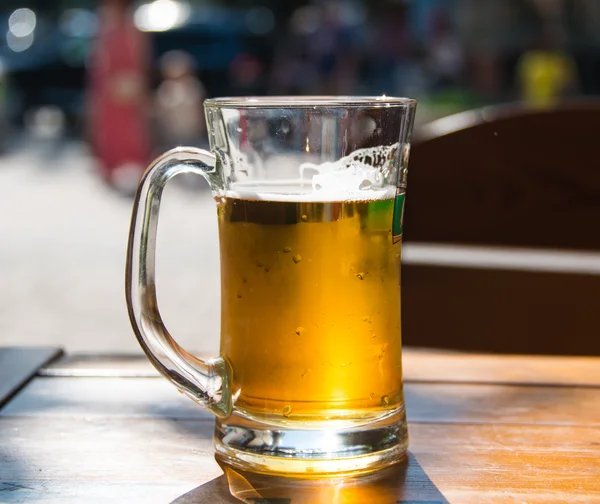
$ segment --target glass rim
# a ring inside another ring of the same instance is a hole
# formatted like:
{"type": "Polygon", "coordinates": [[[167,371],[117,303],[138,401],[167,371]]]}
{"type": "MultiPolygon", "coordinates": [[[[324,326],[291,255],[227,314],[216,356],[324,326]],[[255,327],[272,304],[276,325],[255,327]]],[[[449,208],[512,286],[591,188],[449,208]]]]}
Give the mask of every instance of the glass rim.
{"type": "Polygon", "coordinates": [[[205,107],[226,108],[311,108],[315,107],[338,108],[344,108],[363,107],[367,108],[398,107],[413,107],[417,104],[415,99],[403,97],[393,97],[384,95],[376,96],[293,96],[272,96],[222,97],[206,99],[204,103],[205,107]]]}

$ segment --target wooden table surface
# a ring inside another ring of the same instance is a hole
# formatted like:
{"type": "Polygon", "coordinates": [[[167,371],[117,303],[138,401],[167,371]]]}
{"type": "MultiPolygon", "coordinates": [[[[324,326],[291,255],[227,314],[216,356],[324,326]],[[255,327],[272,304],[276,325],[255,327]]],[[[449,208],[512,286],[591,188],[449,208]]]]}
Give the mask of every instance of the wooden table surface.
{"type": "Polygon", "coordinates": [[[108,356],[63,356],[50,349],[4,349],[0,353],[0,503],[214,503],[295,504],[322,503],[474,503],[600,503],[600,357],[556,357],[498,356],[404,349],[405,385],[410,437],[410,451],[407,463],[369,477],[310,482],[262,477],[224,471],[214,462],[212,444],[213,418],[159,377],[142,357],[108,356]]]}

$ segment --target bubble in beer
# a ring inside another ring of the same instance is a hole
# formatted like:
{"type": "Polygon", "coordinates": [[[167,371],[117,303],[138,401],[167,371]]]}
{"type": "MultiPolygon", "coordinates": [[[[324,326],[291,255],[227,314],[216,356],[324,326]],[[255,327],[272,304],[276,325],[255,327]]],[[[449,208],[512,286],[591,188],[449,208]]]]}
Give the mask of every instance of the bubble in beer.
{"type": "Polygon", "coordinates": [[[306,222],[308,219],[307,215],[303,214],[301,217],[301,220],[304,222],[306,222]]]}
{"type": "Polygon", "coordinates": [[[269,267],[265,267],[264,270],[266,273],[270,272],[270,268],[269,267]]]}
{"type": "Polygon", "coordinates": [[[386,200],[376,192],[363,195],[350,194],[351,204],[344,204],[345,194],[333,187],[331,194],[304,194],[304,186],[292,195],[271,196],[269,185],[264,194],[252,195],[259,190],[250,185],[248,191],[237,196],[238,208],[234,210],[231,198],[219,223],[226,251],[233,252],[224,258],[229,296],[225,296],[227,323],[233,335],[223,343],[236,368],[239,396],[245,410],[258,417],[271,414],[275,402],[275,415],[282,415],[286,424],[300,418],[345,418],[353,410],[358,415],[380,415],[401,400],[401,376],[399,344],[398,281],[399,267],[393,255],[402,244],[393,245],[387,235],[393,212],[393,191],[386,191],[386,200]],[[337,252],[340,239],[349,255],[319,262],[306,251],[320,249],[337,252]],[[285,313],[272,309],[273,288],[285,290],[285,313]],[[250,355],[269,360],[269,380],[264,380],[264,371],[247,359],[250,355]],[[237,312],[245,305],[250,313],[260,313],[261,317],[251,317],[243,324],[237,323],[237,312]],[[320,299],[324,291],[334,293],[330,310],[323,311],[320,299]],[[310,355],[317,343],[324,343],[318,360],[310,355]],[[296,259],[304,260],[303,268],[294,269],[286,261],[296,259]],[[390,338],[394,339],[380,361],[381,347],[390,338]],[[272,331],[264,331],[269,326],[273,327],[282,345],[274,344],[272,331]],[[388,407],[381,406],[384,393],[389,397],[388,407]],[[366,232],[359,233],[360,221],[365,221],[366,232]],[[252,346],[244,340],[250,335],[253,341],[252,346]],[[385,284],[377,284],[377,278],[385,278],[385,284]],[[304,397],[317,400],[304,403],[304,397]],[[302,321],[308,326],[293,326],[302,321]],[[286,404],[285,398],[295,401],[286,404]],[[267,356],[264,348],[270,348],[267,356]]]}
{"type": "Polygon", "coordinates": [[[290,416],[292,412],[292,408],[291,405],[286,405],[283,409],[283,415],[284,417],[288,417],[290,416]]]}
{"type": "Polygon", "coordinates": [[[237,293],[237,298],[240,299],[242,298],[242,294],[241,293],[237,293]]]}
{"type": "Polygon", "coordinates": [[[356,275],[359,280],[363,280],[365,275],[363,272],[358,272],[360,273],[356,273],[356,275]]]}
{"type": "Polygon", "coordinates": [[[257,262],[257,267],[262,268],[264,266],[262,262],[257,262]]]}
{"type": "Polygon", "coordinates": [[[381,402],[382,406],[387,407],[389,404],[389,397],[386,395],[385,395],[381,397],[381,402]]]}
{"type": "Polygon", "coordinates": [[[297,254],[293,256],[293,260],[295,264],[298,264],[302,259],[302,257],[298,254],[297,254]]]}

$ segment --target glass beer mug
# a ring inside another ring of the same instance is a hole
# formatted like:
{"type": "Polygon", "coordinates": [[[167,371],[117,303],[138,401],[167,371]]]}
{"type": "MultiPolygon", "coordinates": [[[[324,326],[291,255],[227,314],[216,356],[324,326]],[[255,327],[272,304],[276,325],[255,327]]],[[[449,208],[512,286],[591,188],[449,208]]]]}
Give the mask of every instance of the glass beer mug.
{"type": "Polygon", "coordinates": [[[237,468],[256,472],[306,476],[368,472],[402,460],[408,445],[402,383],[400,316],[400,268],[403,206],[411,132],[416,103],[412,99],[383,97],[300,97],[220,98],[205,101],[211,152],[189,147],[176,148],[155,160],[141,180],[135,200],[128,249],[126,284],[128,309],[136,336],[152,364],[181,391],[216,415],[215,444],[217,460],[237,468]],[[158,309],[155,285],[155,244],[161,195],[167,180],[182,172],[204,176],[214,194],[219,228],[221,266],[221,356],[204,362],[180,347],[165,328],[158,309]]]}

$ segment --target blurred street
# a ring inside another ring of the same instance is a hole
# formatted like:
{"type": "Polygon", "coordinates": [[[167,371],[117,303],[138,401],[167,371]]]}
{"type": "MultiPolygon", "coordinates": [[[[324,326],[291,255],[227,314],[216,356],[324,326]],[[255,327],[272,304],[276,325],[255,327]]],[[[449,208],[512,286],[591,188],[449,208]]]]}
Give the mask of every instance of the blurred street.
{"type": "MultiPolygon", "coordinates": [[[[69,351],[102,351],[141,352],[130,326],[124,296],[124,271],[126,248],[132,201],[117,194],[103,184],[94,170],[94,161],[81,142],[38,141],[24,138],[0,159],[0,345],[58,345],[69,351]]],[[[171,332],[185,348],[212,351],[218,349],[219,313],[219,279],[216,211],[208,188],[200,181],[200,189],[191,189],[176,180],[165,191],[160,225],[157,259],[157,284],[163,317],[171,332]]]]}
{"type": "MultiPolygon", "coordinates": [[[[411,96],[419,101],[416,129],[433,120],[480,107],[513,103],[548,110],[580,97],[600,95],[600,2],[596,0],[512,0],[504,2],[473,0],[434,0],[390,2],[320,0],[285,2],[204,2],[200,0],[69,0],[61,2],[5,0],[0,7],[0,145],[0,345],[58,345],[69,351],[140,352],[129,323],[124,297],[124,266],[132,201],[107,186],[105,179],[125,192],[152,156],[176,145],[208,146],[203,101],[214,96],[331,95],[411,96]]],[[[216,211],[205,182],[188,179],[173,181],[165,192],[157,253],[157,286],[162,316],[178,342],[193,351],[216,352],[219,338],[219,271],[216,211]]],[[[268,136],[264,127],[247,146],[250,152],[268,136]]]]}

